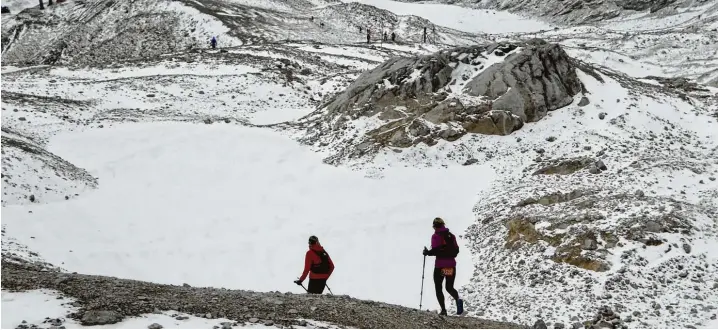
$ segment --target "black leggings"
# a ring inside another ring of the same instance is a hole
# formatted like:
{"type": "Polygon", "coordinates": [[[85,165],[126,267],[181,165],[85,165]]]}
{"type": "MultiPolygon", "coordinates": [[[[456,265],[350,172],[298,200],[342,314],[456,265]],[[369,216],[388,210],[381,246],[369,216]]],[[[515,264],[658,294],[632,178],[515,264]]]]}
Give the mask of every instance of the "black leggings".
{"type": "Polygon", "coordinates": [[[455,300],[459,300],[458,292],[453,288],[456,274],[456,268],[454,267],[450,269],[452,269],[453,273],[451,276],[446,276],[442,274],[442,268],[435,268],[433,276],[434,280],[436,295],[442,311],[446,310],[445,305],[443,292],[442,287],[442,283],[445,277],[446,279],[446,290],[455,300]]]}
{"type": "Polygon", "coordinates": [[[317,294],[322,294],[324,289],[326,285],[327,279],[310,279],[308,285],[308,290],[307,288],[308,293],[317,294]]]}

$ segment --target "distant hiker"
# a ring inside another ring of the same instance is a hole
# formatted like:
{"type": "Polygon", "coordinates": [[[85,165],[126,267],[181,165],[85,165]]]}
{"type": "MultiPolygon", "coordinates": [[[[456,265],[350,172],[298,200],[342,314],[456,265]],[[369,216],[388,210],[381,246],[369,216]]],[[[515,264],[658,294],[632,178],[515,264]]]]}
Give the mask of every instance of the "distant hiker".
{"type": "Polygon", "coordinates": [[[391,37],[392,42],[395,42],[396,36],[395,32],[392,32],[391,37]]]}
{"type": "Polygon", "coordinates": [[[327,280],[331,275],[334,269],[334,265],[332,260],[328,254],[320,244],[316,236],[310,236],[308,241],[309,249],[306,253],[305,258],[305,266],[302,274],[300,278],[293,282],[298,285],[302,285],[302,283],[309,273],[309,281],[307,291],[308,293],[317,294],[322,294],[326,284],[327,280]]]}
{"type": "Polygon", "coordinates": [[[215,36],[213,36],[210,42],[212,48],[215,49],[217,44],[217,41],[215,36]]]}
{"type": "Polygon", "coordinates": [[[366,37],[368,45],[370,42],[370,31],[371,30],[367,29],[367,33],[366,37]]]}
{"type": "Polygon", "coordinates": [[[463,314],[463,300],[459,298],[458,293],[454,287],[454,283],[456,275],[456,262],[455,258],[458,254],[459,248],[456,238],[445,226],[443,219],[437,217],[433,221],[432,226],[435,231],[431,239],[431,250],[424,249],[423,254],[426,256],[436,256],[434,273],[433,276],[437,298],[441,309],[440,315],[447,315],[442,287],[443,280],[446,279],[446,291],[455,299],[457,306],[457,314],[463,314]]]}
{"type": "Polygon", "coordinates": [[[426,43],[427,39],[427,29],[428,28],[424,27],[423,32],[423,42],[426,43]]]}
{"type": "Polygon", "coordinates": [[[44,10],[45,9],[44,5],[43,0],[39,0],[39,5],[41,10],[44,10]]]}
{"type": "Polygon", "coordinates": [[[387,41],[388,37],[387,39],[387,34],[384,30],[383,35],[383,40],[386,41],[387,41]]]}
{"type": "Polygon", "coordinates": [[[362,27],[360,26],[358,27],[360,34],[362,31],[362,27]]]}
{"type": "Polygon", "coordinates": [[[324,27],[325,25],[322,21],[320,24],[320,27],[324,27]]]}
{"type": "Polygon", "coordinates": [[[312,15],[310,18],[310,21],[314,22],[312,21],[314,21],[314,17],[312,15]]]}

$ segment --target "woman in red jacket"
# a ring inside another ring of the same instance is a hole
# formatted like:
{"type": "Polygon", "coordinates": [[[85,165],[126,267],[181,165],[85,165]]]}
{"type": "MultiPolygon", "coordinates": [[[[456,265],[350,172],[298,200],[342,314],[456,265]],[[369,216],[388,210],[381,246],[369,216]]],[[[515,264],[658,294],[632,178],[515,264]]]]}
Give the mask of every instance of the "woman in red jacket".
{"type": "Polygon", "coordinates": [[[302,285],[302,283],[309,273],[309,282],[307,292],[315,294],[322,294],[328,280],[334,269],[334,265],[329,255],[320,244],[316,236],[310,236],[308,243],[309,245],[309,249],[306,253],[305,258],[305,266],[301,276],[295,283],[298,285],[302,285]]]}

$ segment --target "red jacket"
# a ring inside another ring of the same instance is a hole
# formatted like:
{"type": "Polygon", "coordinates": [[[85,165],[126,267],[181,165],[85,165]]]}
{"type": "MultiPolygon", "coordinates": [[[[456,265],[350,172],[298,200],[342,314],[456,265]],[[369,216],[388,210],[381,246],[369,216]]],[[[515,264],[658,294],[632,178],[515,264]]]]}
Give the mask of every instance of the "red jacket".
{"type": "Polygon", "coordinates": [[[303,272],[299,280],[304,281],[308,274],[310,279],[328,279],[332,273],[334,269],[334,265],[331,257],[328,258],[329,264],[329,272],[326,274],[319,274],[313,273],[313,272],[309,275],[312,264],[321,264],[321,259],[318,254],[313,251],[321,252],[325,250],[323,248],[319,243],[315,243],[306,253],[305,258],[305,264],[303,272]]]}

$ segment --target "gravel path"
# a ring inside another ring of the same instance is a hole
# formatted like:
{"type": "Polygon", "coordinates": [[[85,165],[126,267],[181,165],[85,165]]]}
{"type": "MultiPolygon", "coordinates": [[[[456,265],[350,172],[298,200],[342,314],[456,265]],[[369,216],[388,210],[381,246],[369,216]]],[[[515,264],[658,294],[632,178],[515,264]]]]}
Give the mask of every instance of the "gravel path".
{"type": "Polygon", "coordinates": [[[470,317],[441,317],[431,312],[421,312],[410,308],[382,303],[355,299],[348,296],[317,296],[302,294],[262,293],[249,291],[167,285],[101,276],[63,273],[37,270],[31,266],[2,262],[2,289],[11,290],[54,289],[76,299],[81,304],[80,311],[70,316],[81,321],[89,310],[96,314],[100,311],[116,312],[123,316],[135,316],[158,311],[173,310],[198,315],[210,314],[214,317],[224,317],[241,322],[256,319],[270,321],[277,325],[290,326],[299,324],[298,317],[355,328],[527,328],[516,324],[484,320],[470,317]]]}

